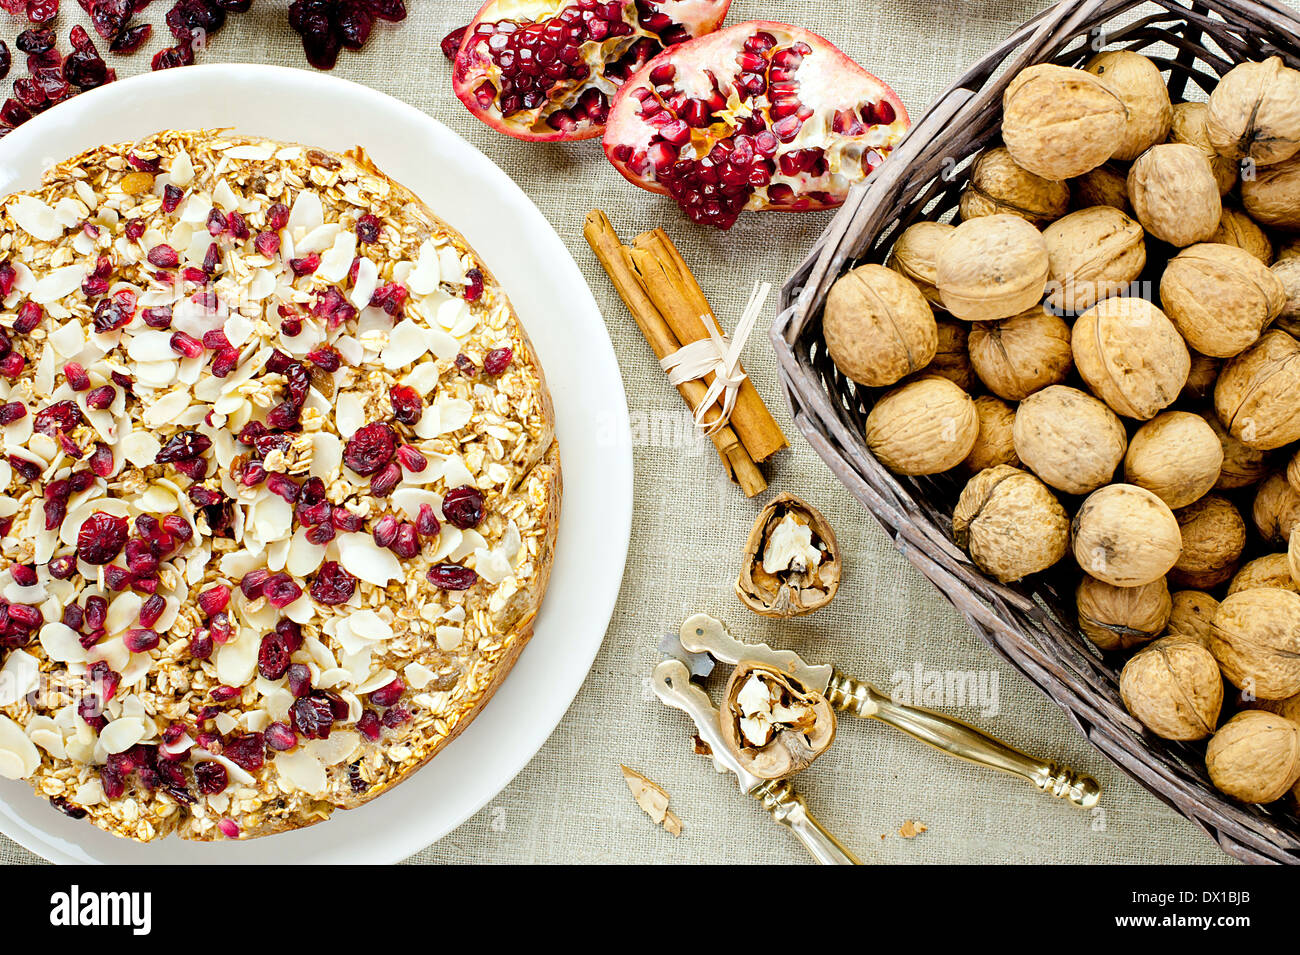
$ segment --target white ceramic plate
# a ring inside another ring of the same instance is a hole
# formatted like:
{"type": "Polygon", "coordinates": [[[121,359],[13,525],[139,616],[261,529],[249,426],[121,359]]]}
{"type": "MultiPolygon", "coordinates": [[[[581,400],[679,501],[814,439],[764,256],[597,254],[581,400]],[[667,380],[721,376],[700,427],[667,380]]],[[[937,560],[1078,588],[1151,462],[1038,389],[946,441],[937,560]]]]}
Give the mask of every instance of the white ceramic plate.
{"type": "Polygon", "coordinates": [[[162,129],[231,127],[240,132],[340,150],[361,144],[383,171],[418,194],[436,214],[461,231],[506,288],[540,356],[554,399],[564,483],[561,525],[552,576],[534,636],[507,680],[469,729],[408,781],[360,809],[336,813],[325,824],[247,842],[196,845],[173,838],[142,846],[62,816],[24,782],[0,781],[0,831],[51,861],[131,863],[396,862],[437,840],[487,803],[529,762],[557,725],[585,678],[602,641],[620,586],[631,531],[632,467],[626,400],[618,365],[600,313],[580,271],[554,230],[518,186],[480,152],[433,118],[386,95],[342,80],[301,70],[249,65],[206,65],[132,78],[83,94],[31,121],[0,141],[0,195],[38,185],[41,173],[53,163],[99,144],[128,141],[162,129]]]}

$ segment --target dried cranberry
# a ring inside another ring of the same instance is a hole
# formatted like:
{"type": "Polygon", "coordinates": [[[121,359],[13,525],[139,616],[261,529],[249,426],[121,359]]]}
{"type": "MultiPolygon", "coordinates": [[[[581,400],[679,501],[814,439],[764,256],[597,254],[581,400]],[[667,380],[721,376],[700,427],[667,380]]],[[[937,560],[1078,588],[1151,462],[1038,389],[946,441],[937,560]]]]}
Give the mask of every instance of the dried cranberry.
{"type": "Polygon", "coordinates": [[[151,546],[146,540],[135,539],[127,542],[125,549],[125,554],[128,567],[134,577],[146,577],[155,575],[159,565],[158,557],[154,554],[151,546]]]}
{"type": "Polygon", "coordinates": [[[273,722],[267,726],[264,732],[265,744],[271,749],[277,751],[285,751],[293,749],[297,743],[297,737],[293,730],[288,724],[281,722],[273,722]]]}
{"type": "Polygon", "coordinates": [[[378,217],[371,213],[365,213],[357,220],[356,231],[359,243],[370,244],[378,241],[382,225],[378,217]]]}
{"type": "Polygon", "coordinates": [[[12,55],[7,45],[0,39],[0,79],[4,79],[8,74],[10,70],[12,62],[12,55]]]}
{"type": "Polygon", "coordinates": [[[77,552],[80,559],[92,565],[105,565],[110,563],[122,549],[126,542],[128,530],[128,521],[126,517],[118,517],[96,510],[82,524],[78,531],[77,544],[77,552]]]}
{"type": "Polygon", "coordinates": [[[395,555],[404,559],[412,559],[420,552],[419,536],[414,524],[407,522],[403,522],[391,547],[395,555]]]}
{"type": "Polygon", "coordinates": [[[75,559],[66,555],[52,558],[46,566],[51,576],[56,579],[69,579],[77,570],[75,559]]]}
{"type": "Polygon", "coordinates": [[[454,364],[465,376],[470,377],[476,376],[478,372],[478,367],[468,356],[463,353],[458,353],[454,360],[454,364]]]}
{"type": "Polygon", "coordinates": [[[218,584],[201,592],[198,597],[198,605],[205,615],[210,616],[226,609],[230,599],[230,591],[228,587],[222,584],[218,584]]]}
{"type": "Polygon", "coordinates": [[[298,484],[285,474],[274,472],[267,475],[266,484],[267,490],[292,504],[297,500],[300,489],[298,484]]]}
{"type": "Polygon", "coordinates": [[[43,308],[35,302],[28,301],[23,304],[19,310],[13,325],[14,331],[25,335],[36,329],[45,315],[43,308]]]}
{"type": "Polygon", "coordinates": [[[376,705],[386,707],[397,703],[406,689],[404,682],[399,678],[394,678],[391,682],[373,691],[370,695],[370,701],[376,705]]]}
{"type": "Polygon", "coordinates": [[[383,516],[377,521],[372,529],[372,536],[377,546],[384,548],[390,547],[396,539],[400,524],[395,516],[389,514],[383,516]]]}
{"type": "Polygon", "coordinates": [[[359,475],[366,476],[374,474],[382,469],[394,457],[396,446],[396,436],[393,430],[388,424],[381,422],[374,422],[359,429],[348,441],[345,447],[343,458],[346,465],[359,475]]]}
{"type": "Polygon", "coordinates": [[[162,208],[165,213],[169,214],[175,211],[178,207],[184,195],[183,191],[179,187],[169,183],[164,186],[162,204],[162,208]]]}
{"type": "Polygon", "coordinates": [[[194,61],[194,53],[192,44],[188,41],[181,41],[174,46],[165,48],[154,55],[151,62],[151,69],[157,71],[191,65],[194,61]]]}
{"type": "Polygon", "coordinates": [[[208,760],[197,763],[193,768],[197,788],[200,793],[206,795],[218,795],[228,787],[228,773],[225,767],[219,762],[208,760]]]}
{"type": "Polygon", "coordinates": [[[319,546],[323,546],[327,544],[335,538],[336,534],[335,528],[330,524],[319,524],[309,528],[305,534],[306,540],[310,543],[319,546]]]}
{"type": "Polygon", "coordinates": [[[467,302],[473,303],[480,299],[484,290],[484,276],[480,268],[471,268],[466,274],[467,285],[464,296],[467,302]]]}
{"type": "Polygon", "coordinates": [[[134,628],[126,631],[123,641],[127,649],[134,653],[141,653],[151,651],[159,645],[160,638],[158,633],[148,628],[134,628]]]}
{"type": "Polygon", "coordinates": [[[322,345],[321,347],[308,353],[307,358],[318,367],[327,372],[335,372],[341,365],[341,358],[337,350],[328,345],[322,345]]]}
{"type": "Polygon", "coordinates": [[[60,432],[67,432],[73,430],[82,420],[81,412],[74,401],[65,400],[51,404],[37,413],[34,418],[33,425],[34,430],[40,433],[51,437],[60,432]]]}
{"type": "Polygon", "coordinates": [[[396,282],[378,287],[373,294],[369,305],[380,308],[388,314],[395,317],[401,314],[404,310],[404,304],[409,293],[406,287],[396,282]]]}
{"type": "Polygon", "coordinates": [[[88,407],[97,410],[105,410],[111,406],[117,394],[116,389],[109,385],[104,385],[89,392],[86,396],[86,403],[88,407]]]}
{"type": "Polygon", "coordinates": [[[286,572],[278,572],[269,577],[263,587],[263,594],[270,604],[281,609],[292,603],[302,595],[302,588],[286,572]]]}
{"type": "Polygon", "coordinates": [[[398,448],[397,455],[398,461],[403,468],[414,473],[423,472],[428,466],[428,459],[416,448],[410,445],[404,445],[398,448]]]}
{"type": "Polygon", "coordinates": [[[311,597],[323,605],[338,605],[346,603],[353,595],[357,583],[356,578],[334,561],[326,561],[321,567],[310,589],[311,597]]]}
{"type": "Polygon", "coordinates": [[[437,587],[444,590],[466,590],[473,586],[478,579],[475,571],[460,565],[445,563],[433,566],[428,572],[427,579],[437,587]]]}
{"type": "Polygon", "coordinates": [[[178,267],[180,262],[179,253],[172,247],[163,242],[149,250],[146,257],[149,263],[158,268],[172,269],[178,267]]]}
{"type": "Polygon", "coordinates": [[[431,537],[440,533],[440,523],[431,505],[426,503],[420,505],[415,526],[419,534],[426,537],[431,537]]]}
{"type": "Polygon", "coordinates": [[[289,264],[291,270],[296,277],[301,277],[315,273],[319,268],[321,261],[321,256],[317,253],[311,253],[302,257],[290,259],[289,264]]]}
{"type": "Polygon", "coordinates": [[[328,739],[334,722],[334,716],[329,699],[318,692],[314,692],[298,699],[290,706],[290,718],[293,729],[302,736],[309,739],[328,739]]]}
{"type": "Polygon", "coordinates": [[[290,657],[291,652],[284,638],[277,633],[273,632],[263,636],[260,646],[258,657],[258,670],[261,676],[269,680],[277,680],[284,676],[288,669],[291,662],[290,657]]]}
{"type": "Polygon", "coordinates": [[[114,697],[121,680],[121,675],[111,669],[107,662],[101,660],[91,663],[87,671],[87,678],[97,694],[106,702],[111,701],[114,697]]]}
{"type": "Polygon", "coordinates": [[[214,649],[214,642],[209,629],[198,629],[189,642],[189,652],[194,659],[204,660],[209,659],[214,649]]]}
{"type": "Polygon", "coordinates": [[[395,728],[404,724],[411,719],[410,713],[404,705],[397,705],[386,710],[381,719],[382,724],[386,727],[391,728],[395,728]]]}
{"type": "Polygon", "coordinates": [[[104,478],[111,477],[115,470],[115,462],[112,449],[102,442],[97,442],[89,458],[89,464],[93,473],[99,477],[104,478]]]}
{"type": "Polygon", "coordinates": [[[403,473],[399,463],[392,461],[371,477],[370,494],[375,497],[386,497],[394,491],[402,479],[403,473]]]}
{"type": "Polygon", "coordinates": [[[381,736],[381,723],[377,711],[366,709],[356,723],[356,728],[361,735],[371,742],[376,741],[381,736]]]}
{"type": "Polygon", "coordinates": [[[255,600],[262,596],[264,587],[272,573],[262,567],[248,572],[240,579],[240,589],[246,599],[255,600]]]}
{"type": "Polygon", "coordinates": [[[112,41],[109,46],[110,52],[122,55],[133,53],[141,47],[151,37],[153,26],[147,22],[130,26],[122,30],[112,41]]]}
{"type": "Polygon", "coordinates": [[[356,532],[361,530],[364,525],[364,520],[361,516],[348,511],[344,506],[334,507],[331,513],[331,522],[337,530],[345,532],[356,532]]]}
{"type": "Polygon", "coordinates": [[[484,514],[484,501],[482,493],[475,487],[468,485],[462,485],[447,492],[443,502],[443,514],[451,524],[461,529],[469,529],[475,527],[482,521],[484,514]]]}
{"type": "Polygon", "coordinates": [[[197,431],[182,431],[170,438],[164,446],[160,449],[155,458],[155,463],[173,463],[187,459],[196,458],[208,450],[212,444],[211,439],[197,431]]]}
{"type": "Polygon", "coordinates": [[[9,463],[15,472],[24,480],[33,481],[40,477],[43,469],[42,465],[27,458],[11,453],[8,458],[9,463]]]}
{"type": "Polygon", "coordinates": [[[85,603],[85,624],[88,629],[95,630],[102,628],[106,625],[108,604],[107,599],[97,594],[88,598],[85,603]]]}
{"type": "Polygon", "coordinates": [[[258,770],[263,766],[265,757],[265,742],[262,733],[248,733],[229,739],[224,743],[222,755],[240,767],[250,772],[258,770]]]}
{"type": "Polygon", "coordinates": [[[290,664],[286,675],[288,688],[295,698],[301,698],[307,695],[311,689],[311,673],[309,667],[305,664],[290,664]]]}
{"type": "Polygon", "coordinates": [[[26,365],[26,360],[23,356],[16,352],[11,352],[2,359],[0,359],[0,375],[11,379],[16,378],[21,374],[26,365]]]}
{"type": "Polygon", "coordinates": [[[141,317],[145,325],[155,330],[165,330],[171,327],[173,314],[171,306],[161,306],[143,309],[141,317]]]}
{"type": "Polygon", "coordinates": [[[507,347],[490,350],[484,358],[484,370],[488,375],[499,376],[504,372],[513,360],[513,351],[507,347]]]}
{"type": "Polygon", "coordinates": [[[238,349],[232,347],[220,350],[215,356],[211,366],[211,372],[215,377],[223,378],[229,375],[239,363],[240,353],[238,349]]]}
{"type": "Polygon", "coordinates": [[[389,395],[394,411],[394,416],[397,421],[408,426],[415,426],[423,415],[424,403],[420,395],[414,388],[404,385],[396,385],[390,389],[389,395]]]}
{"type": "Polygon", "coordinates": [[[268,228],[277,232],[283,229],[287,226],[291,212],[290,208],[282,202],[276,202],[267,208],[266,217],[266,221],[268,228]]]}
{"type": "Polygon", "coordinates": [[[166,601],[162,596],[155,594],[146,599],[142,605],[139,614],[139,622],[142,627],[152,629],[161,617],[166,607],[166,601]]]}
{"type": "Polygon", "coordinates": [[[27,409],[24,403],[20,401],[12,401],[0,406],[0,427],[5,426],[21,419],[27,415],[27,409]]]}
{"type": "Polygon", "coordinates": [[[26,54],[43,53],[53,48],[56,42],[55,31],[51,28],[30,28],[20,33],[16,38],[15,45],[19,50],[26,54]]]}

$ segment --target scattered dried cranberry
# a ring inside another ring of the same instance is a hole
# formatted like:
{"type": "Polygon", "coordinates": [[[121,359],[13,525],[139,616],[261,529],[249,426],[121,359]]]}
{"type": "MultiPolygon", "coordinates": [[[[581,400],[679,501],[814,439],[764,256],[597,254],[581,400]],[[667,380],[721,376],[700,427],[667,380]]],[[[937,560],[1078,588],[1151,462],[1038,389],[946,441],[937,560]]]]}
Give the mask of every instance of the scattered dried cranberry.
{"type": "Polygon", "coordinates": [[[164,186],[162,204],[162,208],[164,212],[169,214],[175,211],[178,207],[184,195],[183,191],[178,187],[173,184],[169,183],[164,186]]]}
{"type": "Polygon", "coordinates": [[[454,360],[455,365],[461,373],[468,377],[472,377],[476,376],[478,372],[478,368],[474,361],[463,353],[458,353],[454,360]]]}
{"type": "Polygon", "coordinates": [[[453,525],[462,529],[469,529],[475,527],[482,521],[484,514],[484,501],[482,493],[476,488],[470,485],[462,485],[447,492],[443,504],[443,516],[453,525]]]}
{"type": "Polygon", "coordinates": [[[145,600],[139,613],[139,622],[142,627],[152,629],[161,617],[166,607],[166,601],[162,596],[155,594],[145,600]]]}
{"type": "Polygon", "coordinates": [[[356,723],[356,729],[368,740],[372,742],[378,740],[381,734],[381,723],[377,711],[366,709],[356,723]]]}
{"type": "Polygon", "coordinates": [[[359,242],[365,244],[371,244],[378,241],[382,226],[378,217],[371,213],[365,213],[357,220],[356,232],[359,242]]]}
{"type": "Polygon", "coordinates": [[[171,306],[159,306],[142,310],[141,317],[145,325],[151,328],[159,330],[165,330],[171,327],[173,314],[171,306]]]}
{"type": "Polygon", "coordinates": [[[402,480],[403,472],[397,461],[391,461],[378,472],[372,476],[370,486],[370,494],[375,497],[383,498],[391,494],[402,480]]]}
{"type": "Polygon", "coordinates": [[[297,743],[297,736],[288,724],[281,722],[273,722],[267,726],[264,732],[265,744],[271,749],[277,751],[285,751],[293,749],[297,743]]]}
{"type": "Polygon", "coordinates": [[[69,579],[77,570],[75,559],[66,555],[52,558],[46,566],[51,576],[56,579],[69,579]]]}
{"type": "Polygon", "coordinates": [[[484,290],[484,276],[480,268],[472,268],[466,274],[467,284],[465,294],[466,301],[472,303],[478,301],[481,297],[484,290]]]}
{"type": "Polygon", "coordinates": [[[229,603],[230,597],[230,589],[222,584],[218,584],[200,593],[198,597],[198,605],[205,615],[210,616],[225,610],[229,603]]]}
{"type": "Polygon", "coordinates": [[[174,463],[188,459],[197,458],[211,447],[211,439],[197,431],[182,431],[170,438],[157,454],[154,463],[174,463]]]}
{"type": "Polygon", "coordinates": [[[307,358],[318,367],[327,372],[337,371],[341,365],[341,356],[336,349],[328,345],[324,345],[319,348],[308,353],[307,358]]]}
{"type": "Polygon", "coordinates": [[[317,691],[296,700],[290,708],[291,725],[297,733],[308,739],[327,739],[333,726],[334,716],[330,702],[324,695],[317,691]]]}
{"type": "Polygon", "coordinates": [[[198,629],[191,639],[189,646],[189,652],[195,659],[204,660],[210,658],[214,648],[214,642],[209,629],[198,629]]]}
{"type": "Polygon", "coordinates": [[[404,682],[399,678],[395,678],[389,683],[373,691],[370,695],[370,701],[376,705],[386,707],[397,703],[406,689],[404,682]]]}
{"type": "Polygon", "coordinates": [[[33,54],[43,53],[53,48],[56,42],[55,31],[51,28],[30,28],[20,33],[16,38],[15,45],[22,53],[33,54]]]}
{"type": "Polygon", "coordinates": [[[69,386],[73,391],[80,392],[88,390],[91,384],[88,374],[83,366],[75,362],[69,362],[64,367],[64,374],[69,386]]]}
{"type": "Polygon", "coordinates": [[[290,650],[286,641],[280,634],[273,632],[263,637],[260,645],[258,657],[258,671],[263,678],[270,680],[277,680],[284,676],[290,665],[290,650]]]}
{"type": "Polygon", "coordinates": [[[72,400],[64,400],[52,404],[36,413],[33,422],[33,429],[42,434],[52,437],[61,432],[69,432],[78,426],[82,420],[81,411],[72,400]]]}
{"type": "Polygon", "coordinates": [[[352,596],[356,587],[356,578],[334,561],[326,561],[321,567],[309,591],[313,599],[324,605],[339,605],[347,602],[352,596]]]}
{"type": "Polygon", "coordinates": [[[263,766],[265,757],[265,742],[262,733],[248,733],[229,739],[224,743],[222,755],[240,767],[250,772],[256,771],[263,766]]]}
{"type": "Polygon", "coordinates": [[[345,532],[356,532],[361,530],[364,525],[364,519],[360,516],[349,511],[344,507],[340,506],[333,509],[331,513],[331,522],[337,530],[345,532]]]}
{"type": "Polygon", "coordinates": [[[388,424],[381,422],[374,422],[359,429],[348,441],[345,447],[343,458],[346,465],[359,475],[366,476],[374,474],[379,471],[393,458],[396,448],[396,436],[393,430],[388,424]]]}
{"type": "Polygon", "coordinates": [[[408,426],[413,426],[418,423],[423,414],[424,408],[424,403],[419,393],[412,387],[405,385],[396,385],[390,389],[389,396],[394,412],[394,416],[397,421],[408,426]]]}
{"type": "Polygon", "coordinates": [[[437,587],[444,590],[466,590],[473,586],[477,579],[477,575],[474,570],[459,565],[444,563],[433,566],[428,572],[427,579],[437,587]]]}
{"type": "Polygon", "coordinates": [[[160,638],[158,633],[148,628],[135,628],[127,630],[122,640],[127,649],[134,653],[141,653],[151,651],[159,645],[160,638]]]}
{"type": "Polygon", "coordinates": [[[403,313],[404,305],[409,293],[406,287],[397,283],[392,283],[387,285],[379,286],[373,294],[369,305],[380,308],[389,315],[395,317],[403,313]]]}
{"type": "Polygon", "coordinates": [[[291,694],[296,698],[301,698],[311,691],[311,675],[309,667],[305,664],[299,663],[290,665],[287,672],[287,684],[291,694]]]}
{"type": "Polygon", "coordinates": [[[0,39],[0,79],[4,79],[8,74],[10,70],[12,62],[12,55],[7,45],[0,39]]]}
{"type": "Polygon", "coordinates": [[[22,372],[26,365],[26,359],[16,352],[11,352],[0,360],[0,375],[9,378],[17,378],[22,372]]]}
{"type": "Polygon", "coordinates": [[[381,720],[382,724],[386,727],[393,728],[403,725],[411,719],[410,713],[404,705],[397,705],[386,710],[381,720]]]}
{"type": "Polygon", "coordinates": [[[484,370],[488,375],[499,376],[507,369],[514,357],[512,349],[504,347],[490,350],[484,358],[484,370]]]}
{"type": "Polygon", "coordinates": [[[115,462],[112,449],[106,444],[102,442],[97,442],[89,458],[89,464],[92,472],[97,476],[103,478],[111,477],[115,470],[115,462]]]}
{"type": "Polygon", "coordinates": [[[299,598],[303,592],[301,588],[286,572],[278,572],[269,577],[263,587],[263,594],[269,603],[278,608],[284,608],[299,598]]]}
{"type": "Polygon", "coordinates": [[[240,589],[246,599],[255,600],[262,596],[265,583],[271,577],[271,572],[262,567],[248,572],[240,579],[240,589]]]}
{"type": "Polygon", "coordinates": [[[96,510],[82,524],[78,531],[77,550],[79,558],[87,563],[95,565],[105,565],[110,563],[122,549],[127,539],[128,521],[126,517],[118,517],[96,510]]]}
{"type": "Polygon", "coordinates": [[[377,546],[384,548],[390,547],[396,539],[400,524],[396,517],[390,514],[386,514],[377,521],[372,529],[372,537],[377,546]]]}
{"type": "Polygon", "coordinates": [[[301,277],[315,273],[319,268],[321,261],[321,256],[314,252],[302,257],[289,259],[289,266],[295,277],[301,277]]]}
{"type": "Polygon", "coordinates": [[[197,788],[200,793],[206,795],[218,795],[228,787],[228,773],[225,767],[219,762],[210,760],[197,763],[193,768],[197,788]]]}
{"type": "Polygon", "coordinates": [[[86,403],[89,408],[103,410],[111,406],[117,394],[116,389],[109,385],[104,385],[89,392],[86,396],[86,403]]]}
{"type": "Polygon", "coordinates": [[[12,401],[0,406],[0,427],[5,426],[21,419],[27,415],[27,409],[25,404],[20,401],[12,401]]]}
{"type": "Polygon", "coordinates": [[[391,546],[395,555],[404,559],[413,559],[419,552],[419,542],[417,530],[414,524],[404,521],[399,528],[396,538],[391,546]]]}
{"type": "Polygon", "coordinates": [[[172,247],[163,242],[149,250],[146,257],[149,263],[159,268],[172,269],[178,267],[180,261],[178,252],[172,247]]]}
{"type": "Polygon", "coordinates": [[[431,537],[440,533],[440,523],[431,505],[426,503],[420,505],[415,526],[419,534],[426,537],[431,537]]]}
{"type": "Polygon", "coordinates": [[[151,37],[153,26],[147,22],[126,27],[110,43],[109,51],[123,56],[135,52],[151,37]]]}

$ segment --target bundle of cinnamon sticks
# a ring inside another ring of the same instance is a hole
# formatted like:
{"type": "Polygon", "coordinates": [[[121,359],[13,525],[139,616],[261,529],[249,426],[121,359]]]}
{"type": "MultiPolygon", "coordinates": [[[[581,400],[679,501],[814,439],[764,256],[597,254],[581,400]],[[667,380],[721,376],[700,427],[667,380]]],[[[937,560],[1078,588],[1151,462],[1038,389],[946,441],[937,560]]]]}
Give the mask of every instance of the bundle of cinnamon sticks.
{"type": "MultiPolygon", "coordinates": [[[[689,344],[710,337],[708,323],[721,335],[722,330],[700,286],[671,240],[661,228],[637,235],[630,247],[623,244],[605,213],[595,209],[587,217],[583,233],[650,346],[660,360],[689,344]]],[[[709,435],[731,479],[738,483],[747,496],[754,497],[768,486],[758,465],[789,444],[751,382],[747,377],[739,388],[729,421],[709,435]]],[[[678,390],[693,413],[699,407],[714,376],[679,383],[678,390]]],[[[710,428],[717,423],[721,411],[716,400],[702,420],[710,428]]]]}

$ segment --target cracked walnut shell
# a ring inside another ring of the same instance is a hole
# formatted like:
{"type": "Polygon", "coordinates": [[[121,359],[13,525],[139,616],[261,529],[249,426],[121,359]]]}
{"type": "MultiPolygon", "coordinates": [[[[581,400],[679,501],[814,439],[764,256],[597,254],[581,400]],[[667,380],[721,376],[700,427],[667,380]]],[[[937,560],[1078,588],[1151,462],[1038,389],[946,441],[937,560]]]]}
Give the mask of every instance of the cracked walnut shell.
{"type": "Polygon", "coordinates": [[[1211,739],[1206,751],[1206,765],[1211,781],[1226,794],[1247,803],[1269,803],[1282,797],[1300,777],[1300,726],[1281,716],[1262,710],[1248,710],[1233,716],[1211,739]]]}
{"type": "Polygon", "coordinates": [[[1142,298],[1114,298],[1101,301],[1078,318],[1072,332],[1072,348],[1077,369],[1092,390],[1120,415],[1148,421],[1177,399],[1189,376],[1191,361],[1187,347],[1174,325],[1162,311],[1142,298]]]}
{"type": "Polygon", "coordinates": [[[1172,107],[1167,86],[1156,64],[1147,57],[1129,50],[1100,52],[1085,65],[1085,70],[1096,76],[1122,101],[1127,113],[1127,119],[1112,158],[1125,161],[1135,159],[1150,147],[1164,141],[1169,133],[1172,120],[1172,107]]]}
{"type": "Polygon", "coordinates": [[[1082,633],[1102,651],[1126,651],[1154,640],[1164,630],[1170,619],[1172,604],[1166,581],[1161,578],[1139,587],[1117,587],[1084,574],[1075,591],[1077,620],[1082,633]]]}
{"type": "Polygon", "coordinates": [[[1187,412],[1172,411],[1160,414],[1137,430],[1130,441],[1124,464],[1125,481],[1153,492],[1174,510],[1186,507],[1210,492],[1219,479],[1224,458],[1223,447],[1213,429],[1201,416],[1187,412]]]}
{"type": "Polygon", "coordinates": [[[1147,231],[1160,240],[1182,247],[1208,240],[1218,228],[1222,212],[1221,196],[1209,162],[1198,148],[1184,144],[1166,143],[1151,148],[1133,163],[1128,175],[1128,193],[1136,217],[1147,231]]]}
{"type": "Polygon", "coordinates": [[[855,382],[871,387],[889,386],[928,365],[934,357],[937,347],[937,326],[929,304],[917,286],[894,270],[867,263],[839,277],[828,293],[823,316],[823,334],[829,354],[840,371],[855,382]]]}
{"type": "Polygon", "coordinates": [[[1121,99],[1095,76],[1082,70],[1050,64],[1038,64],[1024,69],[1011,80],[1004,93],[1002,130],[1004,143],[1017,163],[1028,171],[1047,179],[1064,180],[1080,176],[1110,159],[1119,145],[1127,120],[1127,111],[1121,99]]]}
{"type": "Polygon", "coordinates": [[[901,385],[882,396],[868,415],[865,426],[865,437],[869,450],[890,470],[903,475],[937,474],[957,466],[969,455],[977,438],[979,424],[971,397],[946,378],[927,375],[901,385]]]}
{"type": "Polygon", "coordinates": [[[1166,504],[1149,491],[1128,484],[1112,484],[1094,492],[1081,505],[1072,522],[1073,552],[1080,567],[1085,573],[1118,587],[1134,587],[1150,583],[1164,576],[1175,565],[1181,550],[1181,534],[1177,520],[1166,504]]]}
{"type": "Polygon", "coordinates": [[[810,613],[828,604],[837,592],[842,578],[842,561],[834,532],[821,512],[794,495],[780,493],[758,515],[746,541],[741,572],[734,587],[739,599],[754,612],[767,617],[789,617],[810,613]]]}
{"type": "Polygon", "coordinates": [[[1274,56],[1262,62],[1242,62],[1222,77],[1208,98],[1206,131],[1210,142],[1218,153],[1234,161],[1248,159],[1258,166],[1265,166],[1286,160],[1300,152],[1300,72],[1284,65],[1280,57],[1274,56]]]}
{"type": "Polygon", "coordinates": [[[1053,385],[1029,396],[1018,405],[1014,427],[1015,449],[1022,462],[1050,486],[1070,494],[1086,494],[1110,482],[1125,453],[1128,437],[1119,418],[1101,401],[1077,389],[1062,385],[1053,385]]]}
{"type": "Polygon", "coordinates": [[[719,710],[719,725],[724,742],[746,770],[763,779],[780,779],[803,770],[829,748],[835,735],[836,721],[832,708],[822,693],[786,674],[765,665],[741,661],[734,669],[724,691],[724,701],[719,710]]]}
{"type": "Polygon", "coordinates": [[[1258,340],[1262,331],[1279,315],[1285,303],[1285,292],[1281,283],[1265,264],[1249,252],[1235,246],[1205,242],[1185,249],[1168,262],[1160,280],[1160,298],[1165,310],[1189,345],[1204,355],[1226,358],[1239,354],[1258,340]]]}
{"type": "Polygon", "coordinates": [[[1005,147],[995,147],[982,153],[975,164],[969,181],[960,198],[959,213],[963,221],[994,214],[1008,214],[1020,217],[1040,228],[1064,215],[1069,207],[1070,189],[1066,183],[1037,176],[1018,165],[1005,147]]]}
{"type": "Polygon", "coordinates": [[[1099,205],[1071,213],[1046,228],[1044,234],[1050,265],[1047,304],[1058,312],[1080,312],[1109,297],[1124,292],[1138,278],[1146,264],[1146,250],[1143,230],[1140,224],[1121,211],[1108,205],[1099,205]]]}
{"type": "Polygon", "coordinates": [[[962,223],[943,241],[938,251],[936,282],[944,307],[955,317],[967,321],[992,321],[1016,315],[1038,303],[1043,297],[1049,269],[1047,249],[1041,233],[1030,223],[1016,216],[999,214],[979,217],[962,223]]]}
{"type": "Polygon", "coordinates": [[[1300,693],[1300,595],[1280,588],[1268,587],[1240,591],[1226,597],[1216,612],[1211,630],[1209,648],[1219,663],[1224,675],[1235,687],[1252,692],[1259,699],[1278,700],[1300,693]]]}
{"type": "Polygon", "coordinates": [[[1281,331],[1271,330],[1264,333],[1257,343],[1226,363],[1215,389],[1215,409],[1233,437],[1249,448],[1265,451],[1281,448],[1300,439],[1300,401],[1295,400],[1300,391],[1300,342],[1281,331]]]}
{"type": "Polygon", "coordinates": [[[1063,319],[1041,305],[1037,304],[1020,314],[1000,321],[975,323],[971,329],[968,344],[970,360],[977,376],[992,393],[1008,401],[1020,401],[1047,386],[1064,382],[1073,366],[1069,327],[1063,319]]]}
{"type": "Polygon", "coordinates": [[[1043,482],[1028,472],[1009,466],[999,466],[979,472],[969,481],[961,494],[953,513],[953,537],[981,570],[1005,583],[1045,570],[1060,561],[1068,549],[1069,519],[1064,508],[1043,482]]]}
{"type": "Polygon", "coordinates": [[[1179,636],[1168,636],[1155,641],[1137,653],[1125,664],[1120,677],[1120,692],[1125,708],[1149,730],[1164,739],[1188,741],[1202,739],[1212,734],[1217,724],[1223,700],[1223,683],[1216,661],[1206,648],[1193,640],[1179,636]]]}

